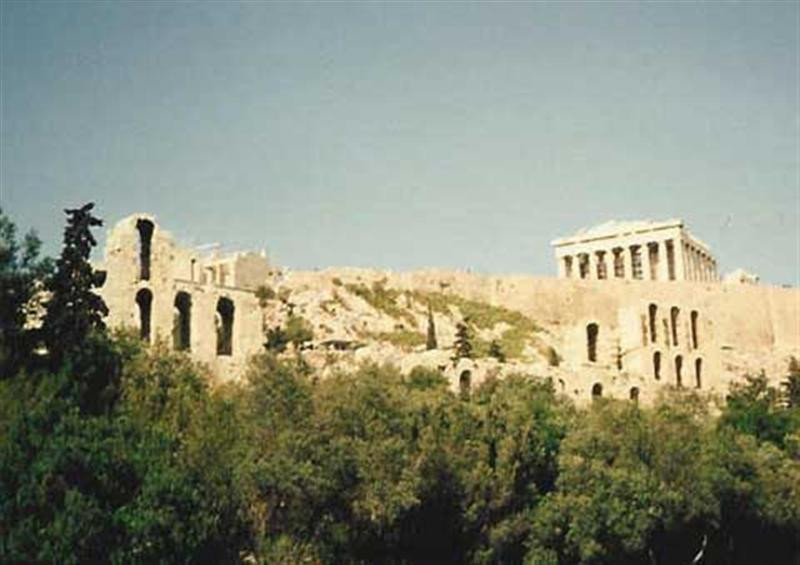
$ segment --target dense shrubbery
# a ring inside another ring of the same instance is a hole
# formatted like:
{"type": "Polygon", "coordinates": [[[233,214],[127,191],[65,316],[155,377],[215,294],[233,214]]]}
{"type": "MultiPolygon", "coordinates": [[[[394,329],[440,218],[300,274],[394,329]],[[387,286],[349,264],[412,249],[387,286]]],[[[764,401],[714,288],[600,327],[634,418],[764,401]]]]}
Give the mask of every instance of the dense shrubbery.
{"type": "MultiPolygon", "coordinates": [[[[792,377],[782,389],[770,387],[763,377],[750,378],[732,390],[719,418],[709,414],[706,400],[690,395],[667,396],[651,409],[628,402],[600,400],[582,411],[556,395],[549,383],[524,375],[485,382],[466,401],[450,391],[439,372],[418,368],[405,376],[392,367],[370,366],[320,381],[299,356],[282,362],[269,352],[253,359],[243,386],[209,389],[206,372],[183,355],[123,334],[111,336],[94,321],[64,341],[69,351],[35,329],[25,328],[20,317],[3,320],[0,351],[8,351],[0,388],[0,562],[117,563],[185,562],[342,563],[658,563],[727,563],[793,563],[800,557],[800,418],[792,377]],[[37,343],[51,344],[45,354],[37,343]]],[[[34,254],[21,262],[3,238],[2,273],[4,308],[14,311],[7,281],[21,281],[38,261],[34,254]]],[[[62,309],[60,328],[76,328],[62,309]]]]}

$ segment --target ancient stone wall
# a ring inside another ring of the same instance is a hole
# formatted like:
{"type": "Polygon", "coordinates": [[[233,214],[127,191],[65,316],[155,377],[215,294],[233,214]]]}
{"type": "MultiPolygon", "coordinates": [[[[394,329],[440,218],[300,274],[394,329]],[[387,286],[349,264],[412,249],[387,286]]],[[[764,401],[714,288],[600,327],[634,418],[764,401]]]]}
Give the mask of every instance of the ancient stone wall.
{"type": "MultiPolygon", "coordinates": [[[[539,359],[503,368],[489,362],[471,362],[446,369],[456,389],[464,370],[469,370],[471,384],[477,384],[491,372],[524,370],[552,378],[558,389],[580,401],[591,399],[592,391],[623,398],[634,396],[647,403],[666,385],[722,392],[745,372],[766,371],[769,376],[782,377],[789,354],[800,356],[800,290],[752,285],[727,285],[715,282],[566,279],[515,275],[497,276],[438,270],[398,273],[375,270],[339,268],[312,272],[275,272],[262,254],[204,255],[196,250],[181,248],[150,216],[138,214],[120,221],[108,235],[104,268],[109,272],[102,294],[110,309],[109,325],[134,327],[147,341],[164,340],[210,366],[221,380],[240,378],[249,357],[262,350],[265,324],[273,306],[261,307],[254,291],[261,285],[288,288],[305,303],[319,316],[340,285],[381,283],[393,289],[454,294],[472,300],[521,312],[541,326],[544,335],[563,361],[556,368],[539,359]]],[[[420,352],[410,356],[376,346],[355,359],[387,359],[402,365],[413,362],[439,367],[448,364],[448,351],[420,352]]],[[[453,326],[442,326],[442,343],[452,341],[453,326]]],[[[358,311],[342,311],[334,316],[358,318],[358,311]]],[[[396,324],[389,319],[377,322],[390,331],[396,324]]]]}

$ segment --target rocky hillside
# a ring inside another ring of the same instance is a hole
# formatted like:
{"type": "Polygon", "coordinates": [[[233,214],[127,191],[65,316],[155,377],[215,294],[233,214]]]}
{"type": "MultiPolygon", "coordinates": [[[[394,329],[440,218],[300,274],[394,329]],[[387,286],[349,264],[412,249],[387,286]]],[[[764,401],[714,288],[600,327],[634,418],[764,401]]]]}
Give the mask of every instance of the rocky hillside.
{"type": "Polygon", "coordinates": [[[315,273],[289,274],[278,275],[257,292],[263,308],[265,332],[284,331],[290,340],[300,328],[310,330],[311,339],[303,342],[304,358],[313,365],[324,370],[353,367],[365,361],[394,364],[406,371],[418,365],[441,369],[446,373],[461,372],[468,367],[479,381],[488,373],[500,374],[518,371],[534,371],[538,374],[551,373],[559,363],[557,337],[545,327],[520,312],[463,297],[443,287],[438,290],[407,289],[393,283],[390,274],[366,270],[332,270],[315,273]],[[466,326],[473,357],[454,362],[458,324],[466,326]]]}

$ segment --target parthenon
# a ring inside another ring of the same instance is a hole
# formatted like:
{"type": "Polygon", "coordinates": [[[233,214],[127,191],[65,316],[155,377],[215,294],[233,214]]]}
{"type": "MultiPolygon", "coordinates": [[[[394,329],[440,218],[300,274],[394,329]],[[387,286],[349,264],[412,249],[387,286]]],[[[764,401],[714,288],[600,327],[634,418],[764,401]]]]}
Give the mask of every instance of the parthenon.
{"type": "Polygon", "coordinates": [[[719,281],[716,261],[707,245],[688,232],[682,220],[675,219],[660,222],[642,221],[622,222],[610,221],[591,228],[579,230],[575,235],[552,241],[558,264],[558,273],[561,278],[638,280],[715,282],[719,281]]]}

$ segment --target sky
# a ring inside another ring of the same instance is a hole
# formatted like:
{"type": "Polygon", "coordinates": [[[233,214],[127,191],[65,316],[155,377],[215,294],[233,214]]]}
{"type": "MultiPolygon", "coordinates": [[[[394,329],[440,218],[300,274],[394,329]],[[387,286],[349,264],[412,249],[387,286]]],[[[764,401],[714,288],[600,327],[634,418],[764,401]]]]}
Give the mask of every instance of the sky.
{"type": "Polygon", "coordinates": [[[275,263],[296,269],[357,266],[402,270],[436,267],[497,273],[556,274],[550,240],[608,220],[683,218],[691,232],[710,245],[723,273],[743,266],[771,284],[800,284],[800,2],[665,2],[439,3],[27,2],[0,2],[0,205],[22,230],[36,229],[50,255],[58,253],[65,209],[93,200],[107,227],[134,212],[149,212],[184,245],[219,243],[227,250],[265,248],[275,263]]]}

